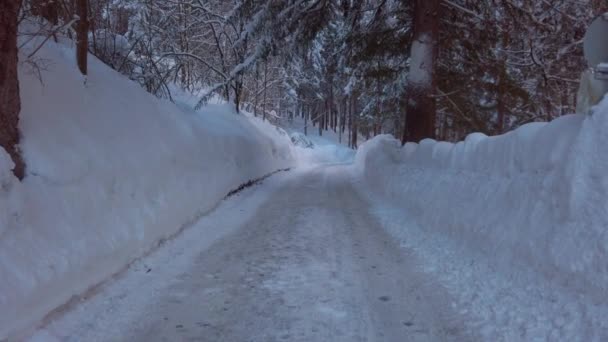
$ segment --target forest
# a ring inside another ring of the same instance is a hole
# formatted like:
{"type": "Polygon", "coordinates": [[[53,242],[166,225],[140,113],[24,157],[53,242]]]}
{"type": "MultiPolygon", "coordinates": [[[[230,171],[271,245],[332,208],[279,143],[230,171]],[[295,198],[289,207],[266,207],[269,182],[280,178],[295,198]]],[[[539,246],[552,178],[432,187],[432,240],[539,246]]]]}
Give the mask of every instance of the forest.
{"type": "Polygon", "coordinates": [[[608,341],[608,96],[608,0],[0,0],[0,341],[337,341],[608,341]]]}
{"type": "MultiPolygon", "coordinates": [[[[582,39],[589,21],[608,6],[601,0],[570,1],[566,0],[420,0],[414,1],[318,0],[28,0],[6,0],[0,6],[2,27],[10,23],[13,29],[0,32],[3,44],[10,43],[16,34],[45,36],[56,40],[59,36],[70,37],[79,47],[80,69],[86,75],[86,50],[156,96],[171,99],[171,83],[200,95],[199,107],[215,95],[234,103],[236,111],[243,109],[274,121],[300,115],[310,123],[310,129],[333,130],[356,148],[358,134],[369,137],[388,132],[405,142],[431,138],[456,142],[472,131],[498,135],[526,123],[540,120],[545,121],[574,112],[579,75],[585,66],[582,50],[582,39]],[[34,21],[37,29],[19,34],[15,28],[21,21],[34,21]]],[[[3,132],[2,145],[9,149],[16,140],[15,132],[3,132]]],[[[2,62],[4,82],[11,82],[13,63],[2,62]]],[[[2,109],[3,120],[11,121],[12,109],[2,109]]],[[[39,64],[33,52],[22,63],[39,64]]],[[[13,60],[17,51],[8,50],[2,59],[13,60]]],[[[1,101],[3,106],[16,107],[12,104],[1,101]]]]}

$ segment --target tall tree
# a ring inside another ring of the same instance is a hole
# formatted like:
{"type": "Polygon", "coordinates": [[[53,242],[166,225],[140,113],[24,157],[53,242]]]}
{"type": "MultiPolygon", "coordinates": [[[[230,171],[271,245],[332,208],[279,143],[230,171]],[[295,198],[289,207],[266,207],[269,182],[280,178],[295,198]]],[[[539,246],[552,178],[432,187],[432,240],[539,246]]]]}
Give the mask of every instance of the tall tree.
{"type": "Polygon", "coordinates": [[[439,24],[440,0],[416,0],[414,4],[413,30],[414,36],[411,51],[410,69],[407,80],[407,97],[405,127],[403,134],[402,142],[411,141],[417,142],[425,138],[434,138],[435,131],[436,102],[435,98],[436,76],[435,66],[438,54],[439,24]]]}
{"type": "Polygon", "coordinates": [[[548,119],[573,112],[580,71],[584,68],[581,41],[588,21],[606,8],[606,0],[432,0],[284,0],[174,0],[170,1],[128,0],[27,0],[25,7],[43,15],[49,4],[58,4],[60,24],[73,18],[79,2],[88,6],[90,24],[93,51],[101,60],[140,83],[146,90],[160,97],[171,98],[170,83],[174,82],[201,95],[200,106],[212,97],[219,96],[257,114],[265,107],[266,114],[279,112],[271,120],[298,112],[310,123],[345,130],[356,128],[363,137],[387,132],[413,142],[433,135],[442,140],[460,140],[473,130],[489,134],[505,132],[528,122],[548,119]]]}
{"type": "Polygon", "coordinates": [[[0,3],[0,144],[10,155],[15,165],[13,172],[19,179],[23,179],[25,170],[25,165],[18,151],[19,135],[18,122],[19,124],[20,100],[17,67],[18,59],[17,36],[18,16],[21,5],[21,0],[2,0],[0,3]]]}
{"type": "Polygon", "coordinates": [[[87,65],[88,43],[88,31],[89,27],[88,16],[88,0],[77,0],[76,7],[77,14],[79,18],[76,31],[77,38],[76,51],[77,62],[79,69],[83,75],[87,76],[87,65]]]}

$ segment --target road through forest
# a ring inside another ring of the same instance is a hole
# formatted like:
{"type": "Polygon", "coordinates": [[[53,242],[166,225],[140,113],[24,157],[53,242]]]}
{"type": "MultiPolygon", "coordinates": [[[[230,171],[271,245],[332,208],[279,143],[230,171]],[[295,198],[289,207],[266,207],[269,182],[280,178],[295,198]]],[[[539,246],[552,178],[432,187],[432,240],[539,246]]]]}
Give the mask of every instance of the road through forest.
{"type": "Polygon", "coordinates": [[[66,341],[398,341],[470,341],[475,339],[467,333],[465,320],[453,310],[450,295],[431,276],[420,271],[415,256],[391,239],[369,212],[369,204],[358,193],[346,166],[324,166],[305,171],[298,170],[272,177],[263,183],[225,201],[220,207],[152,254],[133,265],[114,280],[102,286],[95,294],[54,317],[32,339],[66,341]]]}

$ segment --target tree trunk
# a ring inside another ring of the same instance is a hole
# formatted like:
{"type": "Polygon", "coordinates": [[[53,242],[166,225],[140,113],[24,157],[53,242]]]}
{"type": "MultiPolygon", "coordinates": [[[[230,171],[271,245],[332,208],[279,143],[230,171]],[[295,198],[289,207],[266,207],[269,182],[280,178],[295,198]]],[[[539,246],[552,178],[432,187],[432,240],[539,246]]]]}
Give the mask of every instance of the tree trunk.
{"type": "Polygon", "coordinates": [[[510,26],[508,23],[504,25],[505,28],[502,34],[502,39],[500,48],[500,62],[497,66],[498,70],[497,75],[498,80],[497,99],[497,106],[498,118],[497,133],[500,134],[504,133],[505,129],[505,121],[507,117],[507,82],[508,73],[507,72],[507,57],[506,50],[509,45],[510,47],[510,39],[509,32],[511,32],[510,26]]]}
{"type": "Polygon", "coordinates": [[[324,109],[323,107],[320,111],[324,113],[319,117],[318,126],[318,135],[321,136],[322,136],[323,131],[325,123],[324,124],[325,117],[326,105],[324,109]]]}
{"type": "Polygon", "coordinates": [[[307,135],[308,131],[308,123],[309,111],[310,111],[309,107],[306,107],[304,114],[304,134],[307,135]]]}
{"type": "Polygon", "coordinates": [[[239,112],[240,114],[241,97],[242,87],[242,80],[241,78],[240,80],[238,76],[235,78],[234,95],[235,95],[234,100],[237,115],[239,112]]]}
{"type": "Polygon", "coordinates": [[[25,165],[17,147],[19,142],[19,131],[18,127],[19,119],[19,113],[21,108],[20,99],[17,69],[18,59],[17,36],[17,24],[18,15],[21,5],[21,0],[1,0],[0,3],[0,144],[8,153],[11,157],[15,165],[13,172],[18,179],[23,179],[25,172],[25,165]]]}
{"type": "Polygon", "coordinates": [[[264,83],[263,88],[264,86],[263,93],[262,116],[264,122],[266,119],[266,104],[267,80],[267,64],[268,64],[267,60],[264,60],[264,83]]]}
{"type": "MultiPolygon", "coordinates": [[[[380,125],[382,108],[381,103],[381,91],[380,78],[379,76],[376,80],[376,111],[374,115],[373,128],[373,135],[371,136],[375,136],[378,135],[379,127],[380,125]]],[[[378,65],[378,68],[380,68],[380,65],[378,65]]]]}
{"type": "Polygon", "coordinates": [[[86,76],[87,74],[87,64],[88,42],[88,30],[89,26],[87,13],[88,0],[77,0],[77,14],[79,17],[79,19],[76,30],[77,40],[76,48],[77,60],[78,67],[82,74],[86,76]]]}
{"type": "Polygon", "coordinates": [[[257,117],[258,101],[258,94],[259,88],[258,84],[259,72],[259,65],[260,64],[256,63],[255,70],[255,80],[254,107],[254,117],[257,117]]]}
{"type": "Polygon", "coordinates": [[[358,141],[357,143],[358,132],[357,117],[355,113],[356,111],[356,96],[353,96],[352,100],[351,115],[351,136],[352,134],[351,140],[352,148],[357,149],[358,145],[357,147],[358,141]]]}
{"type": "Polygon", "coordinates": [[[279,87],[278,91],[279,95],[277,103],[277,115],[279,118],[282,117],[282,106],[281,108],[282,100],[281,102],[282,96],[282,87],[279,87]]]}
{"type": "Polygon", "coordinates": [[[351,136],[352,128],[352,115],[353,117],[352,110],[352,99],[351,101],[352,96],[351,94],[351,98],[348,99],[347,106],[348,126],[348,146],[350,147],[352,146],[351,142],[352,134],[351,136]]]}
{"type": "Polygon", "coordinates": [[[505,75],[501,73],[498,80],[497,108],[497,115],[498,113],[497,121],[497,125],[496,134],[500,134],[504,133],[504,130],[506,114],[507,109],[505,83],[504,79],[505,75]]]}
{"type": "Polygon", "coordinates": [[[345,109],[344,106],[344,100],[342,100],[338,105],[338,125],[337,123],[338,129],[338,136],[339,144],[343,143],[342,142],[342,137],[343,129],[342,131],[343,121],[343,114],[345,109]]]}
{"type": "Polygon", "coordinates": [[[414,15],[413,26],[414,38],[411,50],[411,62],[408,77],[405,127],[402,142],[413,141],[417,142],[426,138],[433,138],[435,134],[436,101],[434,97],[436,81],[435,72],[435,64],[438,52],[440,0],[416,0],[414,4],[414,15]]]}

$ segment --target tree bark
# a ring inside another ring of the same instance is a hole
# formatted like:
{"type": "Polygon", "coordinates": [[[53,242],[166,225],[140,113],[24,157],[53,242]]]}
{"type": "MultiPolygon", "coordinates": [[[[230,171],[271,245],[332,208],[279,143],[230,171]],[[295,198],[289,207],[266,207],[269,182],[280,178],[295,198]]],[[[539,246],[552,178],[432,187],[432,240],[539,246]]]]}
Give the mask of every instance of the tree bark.
{"type": "Polygon", "coordinates": [[[255,84],[254,107],[254,116],[257,117],[258,103],[258,94],[259,88],[258,84],[259,74],[259,65],[260,64],[256,63],[255,70],[255,84]]]}
{"type": "Polygon", "coordinates": [[[358,132],[357,117],[355,113],[356,111],[356,104],[357,106],[356,100],[357,102],[356,96],[352,96],[351,113],[351,146],[353,149],[357,149],[358,145],[357,147],[358,141],[357,143],[358,132]]]}
{"type": "Polygon", "coordinates": [[[19,152],[18,147],[20,135],[18,127],[19,119],[19,113],[21,108],[17,68],[18,62],[17,33],[17,20],[22,0],[2,0],[0,3],[0,144],[9,154],[15,165],[13,172],[18,179],[23,179],[25,172],[25,164],[19,152]]]}
{"type": "Polygon", "coordinates": [[[352,106],[352,94],[351,96],[348,100],[347,105],[348,127],[348,146],[351,147],[352,147],[351,141],[352,139],[352,133],[351,135],[352,129],[352,118],[353,116],[352,111],[353,113],[352,106]]]}
{"type": "Polygon", "coordinates": [[[507,109],[506,96],[505,83],[505,79],[506,75],[502,73],[497,77],[499,77],[498,81],[497,102],[497,112],[498,116],[497,119],[496,134],[500,134],[504,133],[505,120],[506,116],[507,109]]]}
{"type": "Polygon", "coordinates": [[[508,90],[506,89],[508,73],[507,72],[507,55],[505,51],[510,44],[510,39],[509,32],[511,32],[510,26],[508,23],[504,25],[505,28],[502,37],[500,53],[500,62],[497,66],[498,70],[497,75],[498,80],[497,97],[497,110],[498,114],[497,133],[500,134],[504,133],[505,129],[505,121],[507,117],[508,108],[507,107],[507,96],[508,90]]]}
{"type": "Polygon", "coordinates": [[[308,131],[308,125],[309,111],[310,111],[309,107],[306,107],[304,114],[304,132],[305,136],[307,135],[308,131]]]}
{"type": "Polygon", "coordinates": [[[264,122],[266,119],[266,104],[267,80],[267,68],[268,62],[265,58],[264,63],[264,86],[263,93],[262,116],[264,122]]]}
{"type": "Polygon", "coordinates": [[[77,60],[78,67],[82,74],[86,76],[87,74],[87,64],[88,42],[88,30],[89,26],[88,17],[88,0],[77,0],[77,14],[79,17],[76,30],[77,40],[76,48],[77,60]]]}
{"type": "Polygon", "coordinates": [[[324,114],[320,115],[318,123],[318,135],[321,136],[322,136],[324,125],[325,127],[324,119],[325,121],[326,110],[327,106],[325,101],[324,107],[326,107],[321,109],[321,110],[323,113],[324,114]]]}
{"type": "Polygon", "coordinates": [[[235,96],[234,101],[237,114],[240,113],[241,98],[242,84],[242,79],[239,80],[239,79],[238,75],[235,79],[235,84],[233,88],[235,96]]]}
{"type": "Polygon", "coordinates": [[[416,0],[414,4],[414,15],[413,26],[414,38],[412,46],[410,72],[408,76],[406,112],[404,133],[402,139],[402,143],[409,141],[417,142],[426,138],[433,138],[435,134],[436,101],[434,97],[436,85],[436,73],[435,66],[438,52],[440,0],[416,0]]]}

